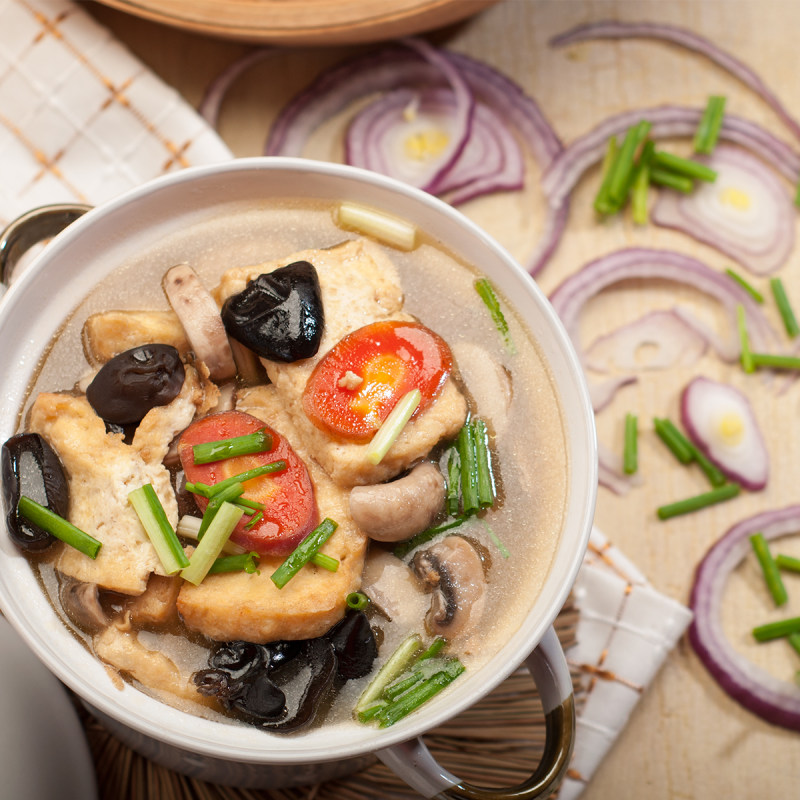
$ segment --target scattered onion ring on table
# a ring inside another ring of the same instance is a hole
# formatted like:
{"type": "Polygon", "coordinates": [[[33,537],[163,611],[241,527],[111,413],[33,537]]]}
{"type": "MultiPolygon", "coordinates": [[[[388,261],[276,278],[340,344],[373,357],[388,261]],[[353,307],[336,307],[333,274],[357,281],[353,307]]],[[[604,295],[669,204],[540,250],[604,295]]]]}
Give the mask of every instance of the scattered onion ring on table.
{"type": "Polygon", "coordinates": [[[702,452],[731,480],[752,491],[758,491],[766,486],[769,475],[769,457],[765,441],[748,398],[733,386],[702,377],[696,377],[684,389],[681,396],[681,419],[689,435],[702,452]]]}
{"type": "Polygon", "coordinates": [[[757,158],[739,148],[721,145],[716,147],[712,156],[704,162],[718,173],[714,183],[702,182],[689,194],[668,191],[659,193],[659,198],[650,215],[651,221],[658,225],[679,230],[731,257],[752,273],[763,274],[773,273],[786,263],[794,247],[796,214],[790,195],[775,175],[757,158]]]}
{"type": "Polygon", "coordinates": [[[768,541],[800,531],[800,504],[779,510],[763,512],[742,521],[730,528],[709,550],[697,568],[689,604],[695,615],[688,632],[689,641],[703,663],[724,691],[743,706],[770,723],[800,732],[800,692],[795,684],[780,680],[756,665],[734,649],[722,630],[721,615],[724,588],[729,575],[752,550],[748,537],[760,531],[768,541]]]}

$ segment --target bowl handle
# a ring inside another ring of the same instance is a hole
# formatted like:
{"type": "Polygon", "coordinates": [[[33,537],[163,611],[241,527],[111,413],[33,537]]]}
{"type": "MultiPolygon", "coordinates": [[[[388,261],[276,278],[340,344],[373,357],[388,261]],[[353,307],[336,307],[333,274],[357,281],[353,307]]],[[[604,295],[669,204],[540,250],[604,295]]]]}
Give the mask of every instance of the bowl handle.
{"type": "Polygon", "coordinates": [[[572,682],[566,659],[554,628],[550,627],[539,644],[524,661],[539,691],[545,713],[546,739],[542,759],[529,779],[516,786],[496,789],[482,788],[461,780],[447,771],[438,763],[420,737],[377,752],[378,758],[424,797],[440,800],[529,800],[546,797],[557,788],[567,768],[571,756],[575,732],[575,706],[572,682]]]}
{"type": "Polygon", "coordinates": [[[64,203],[43,206],[30,210],[14,220],[0,233],[0,282],[8,285],[14,267],[24,253],[37,243],[53,237],[93,207],[88,205],[73,203],[64,203]]]}

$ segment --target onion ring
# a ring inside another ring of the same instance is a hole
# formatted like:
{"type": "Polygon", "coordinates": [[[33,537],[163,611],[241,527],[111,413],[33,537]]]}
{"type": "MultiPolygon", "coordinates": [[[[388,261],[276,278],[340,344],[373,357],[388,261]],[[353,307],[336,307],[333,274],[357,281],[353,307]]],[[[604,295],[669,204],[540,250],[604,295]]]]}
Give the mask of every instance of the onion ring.
{"type": "Polygon", "coordinates": [[[744,707],[768,722],[800,732],[800,692],[796,685],[780,680],[755,665],[733,648],[722,630],[721,613],[723,590],[728,576],[751,550],[748,536],[760,531],[768,541],[800,530],[800,504],[779,510],[763,512],[744,520],[730,528],[710,549],[697,567],[689,604],[695,616],[688,632],[688,639],[700,659],[725,692],[744,707]]]}

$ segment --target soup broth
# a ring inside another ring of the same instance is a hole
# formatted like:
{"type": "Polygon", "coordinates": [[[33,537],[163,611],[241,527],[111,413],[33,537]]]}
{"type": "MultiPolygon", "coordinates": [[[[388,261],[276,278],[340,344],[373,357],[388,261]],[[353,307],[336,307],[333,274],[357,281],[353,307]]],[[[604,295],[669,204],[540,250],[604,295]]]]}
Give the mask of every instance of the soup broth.
{"type": "MultiPolygon", "coordinates": [[[[474,286],[481,266],[465,264],[424,235],[409,253],[378,243],[380,249],[396,267],[404,296],[403,310],[442,337],[454,354],[454,381],[466,398],[469,413],[487,422],[497,493],[495,507],[481,512],[448,533],[466,538],[482,556],[486,585],[486,601],[478,628],[448,643],[448,651],[457,656],[468,670],[479,668],[514,633],[533,604],[549,570],[564,523],[569,468],[563,416],[551,374],[523,321],[517,318],[502,297],[501,302],[516,352],[510,353],[474,286]]],[[[232,204],[212,219],[204,219],[161,241],[114,270],[71,314],[43,360],[21,416],[22,430],[31,404],[40,392],[81,392],[91,371],[83,347],[83,326],[90,315],[112,309],[168,310],[161,279],[167,269],[180,262],[189,263],[210,290],[227,270],[284,258],[305,250],[330,248],[362,235],[338,227],[331,206],[299,201],[255,207],[232,204]]],[[[205,668],[214,642],[176,620],[161,627],[146,626],[137,634],[144,647],[164,654],[186,676],[205,668]]],[[[379,667],[410,632],[426,635],[423,617],[409,625],[389,620],[374,607],[368,616],[382,643],[374,668],[379,667]]],[[[34,559],[42,584],[65,622],[91,649],[93,637],[71,623],[59,603],[59,579],[48,556],[34,559]]],[[[323,715],[328,722],[349,719],[357,698],[369,681],[368,677],[346,683],[323,715]]],[[[218,715],[213,702],[193,703],[150,684],[146,675],[137,674],[132,682],[166,702],[204,716],[218,715]]],[[[126,599],[115,595],[102,600],[109,614],[120,614],[126,599]]],[[[437,445],[429,456],[446,470],[447,440],[437,445]]],[[[378,554],[391,552],[391,545],[370,541],[366,564],[378,554]]],[[[131,679],[123,664],[119,674],[131,679]]]]}

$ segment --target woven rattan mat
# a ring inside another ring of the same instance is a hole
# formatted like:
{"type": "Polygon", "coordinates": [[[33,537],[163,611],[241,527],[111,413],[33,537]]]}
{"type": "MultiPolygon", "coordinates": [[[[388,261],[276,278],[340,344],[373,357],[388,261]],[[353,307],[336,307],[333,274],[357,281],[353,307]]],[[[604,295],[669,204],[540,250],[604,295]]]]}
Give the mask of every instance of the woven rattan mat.
{"type": "MultiPolygon", "coordinates": [[[[96,768],[100,800],[417,800],[418,796],[380,762],[344,779],[300,788],[255,790],[214,785],[178,774],[148,760],[121,743],[80,705],[79,710],[96,768]]],[[[544,741],[544,720],[538,696],[528,673],[523,669],[514,673],[484,699],[425,737],[426,744],[444,766],[465,779],[487,786],[511,785],[527,777],[540,757],[544,741]]],[[[565,649],[574,641],[578,612],[570,601],[558,616],[554,627],[565,649]]]]}

